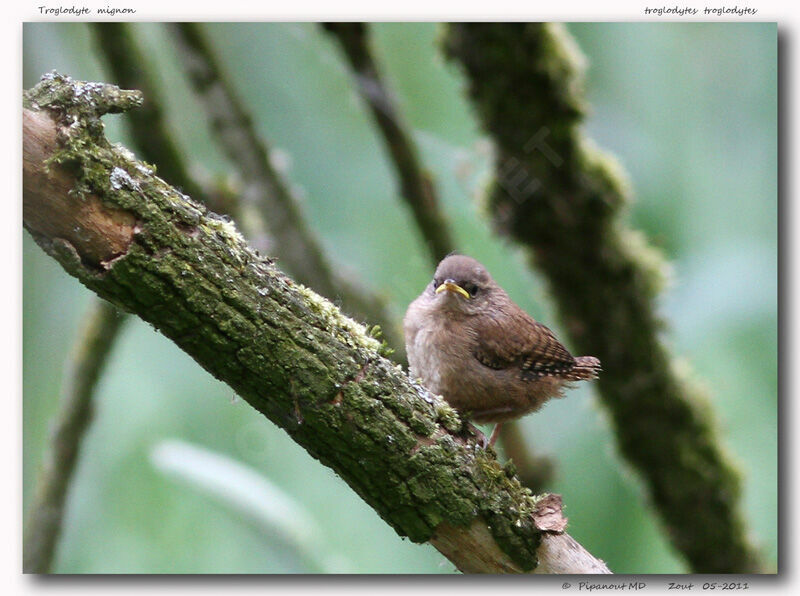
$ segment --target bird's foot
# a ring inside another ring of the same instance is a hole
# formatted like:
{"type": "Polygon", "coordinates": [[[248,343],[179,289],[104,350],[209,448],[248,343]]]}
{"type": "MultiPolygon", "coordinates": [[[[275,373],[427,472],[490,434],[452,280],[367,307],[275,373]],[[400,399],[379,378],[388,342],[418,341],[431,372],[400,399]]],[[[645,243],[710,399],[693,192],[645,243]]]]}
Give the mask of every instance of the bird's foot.
{"type": "Polygon", "coordinates": [[[474,426],[470,421],[465,424],[470,432],[477,437],[477,445],[483,449],[490,447],[493,447],[499,435],[500,428],[503,423],[496,424],[490,436],[488,437],[480,430],[474,426]]]}
{"type": "Polygon", "coordinates": [[[500,430],[503,424],[502,422],[496,424],[494,428],[488,441],[488,445],[493,447],[499,435],[500,430]]]}

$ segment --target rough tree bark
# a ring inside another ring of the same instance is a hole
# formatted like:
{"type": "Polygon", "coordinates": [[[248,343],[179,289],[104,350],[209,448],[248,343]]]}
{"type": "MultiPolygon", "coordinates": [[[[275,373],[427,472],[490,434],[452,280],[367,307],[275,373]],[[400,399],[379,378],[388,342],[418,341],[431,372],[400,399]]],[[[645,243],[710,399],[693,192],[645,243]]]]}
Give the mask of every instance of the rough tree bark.
{"type": "Polygon", "coordinates": [[[326,300],[282,274],[273,263],[250,250],[232,224],[169,186],[126,150],[109,145],[102,133],[101,114],[125,110],[141,103],[141,94],[98,83],[80,83],[52,73],[25,96],[23,116],[23,223],[39,245],[88,288],[119,307],[141,316],[286,432],[318,460],[336,471],[393,529],[416,542],[429,541],[464,572],[608,572],[605,566],[563,533],[565,522],[557,495],[534,496],[519,483],[511,468],[499,465],[492,450],[479,449],[470,427],[443,400],[410,381],[401,369],[383,357],[384,346],[326,300]]]}

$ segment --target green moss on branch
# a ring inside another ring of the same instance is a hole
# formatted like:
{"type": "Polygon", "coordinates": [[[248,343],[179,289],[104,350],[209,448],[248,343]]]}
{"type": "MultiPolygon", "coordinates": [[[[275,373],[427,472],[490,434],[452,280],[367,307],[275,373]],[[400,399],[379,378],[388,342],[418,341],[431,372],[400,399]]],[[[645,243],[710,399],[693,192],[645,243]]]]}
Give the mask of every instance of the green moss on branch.
{"type": "Polygon", "coordinates": [[[488,210],[498,230],[530,249],[532,259],[548,280],[566,328],[577,351],[599,356],[605,370],[598,383],[603,401],[611,413],[621,452],[640,473],[676,547],[685,555],[695,573],[753,572],[760,569],[758,553],[748,539],[739,506],[740,477],[721,445],[707,405],[707,397],[697,384],[676,374],[671,355],[658,337],[662,327],[654,301],[667,271],[661,255],[647,244],[643,236],[620,223],[620,210],[629,200],[628,186],[616,161],[596,149],[582,132],[581,121],[586,109],[582,89],[583,58],[563,27],[551,24],[460,24],[449,25],[444,43],[447,54],[463,66],[472,99],[483,125],[497,144],[496,179],[488,197],[488,210]]]}

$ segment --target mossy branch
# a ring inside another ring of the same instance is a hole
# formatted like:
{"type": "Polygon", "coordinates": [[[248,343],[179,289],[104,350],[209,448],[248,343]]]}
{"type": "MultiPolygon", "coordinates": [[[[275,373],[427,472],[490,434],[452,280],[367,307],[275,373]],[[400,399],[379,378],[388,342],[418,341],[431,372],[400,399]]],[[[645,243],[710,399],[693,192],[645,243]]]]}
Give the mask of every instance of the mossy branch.
{"type": "Polygon", "coordinates": [[[99,83],[80,83],[53,73],[25,95],[23,115],[23,222],[38,244],[67,271],[102,298],[145,319],[299,443],[314,457],[338,473],[393,529],[416,542],[429,541],[464,572],[607,572],[605,566],[563,533],[565,524],[558,496],[533,497],[509,470],[499,464],[491,450],[480,449],[470,427],[440,398],[411,382],[399,367],[382,357],[382,345],[325,299],[293,281],[247,246],[232,224],[168,185],[121,147],[108,144],[99,116],[138,105],[142,96],[99,83]]]}
{"type": "Polygon", "coordinates": [[[611,414],[621,453],[639,472],[676,548],[683,553],[695,573],[746,573],[760,570],[759,555],[748,539],[739,505],[740,479],[718,437],[704,391],[680,372],[659,336],[663,325],[656,313],[655,298],[661,286],[666,264],[640,233],[623,225],[620,215],[630,196],[618,164],[592,146],[580,127],[586,107],[582,89],[582,56],[564,28],[554,24],[458,24],[449,25],[445,39],[445,52],[462,65],[479,118],[496,143],[496,179],[488,197],[488,210],[498,231],[530,249],[533,264],[547,277],[566,330],[578,351],[600,357],[604,371],[598,383],[602,399],[611,414]]]}

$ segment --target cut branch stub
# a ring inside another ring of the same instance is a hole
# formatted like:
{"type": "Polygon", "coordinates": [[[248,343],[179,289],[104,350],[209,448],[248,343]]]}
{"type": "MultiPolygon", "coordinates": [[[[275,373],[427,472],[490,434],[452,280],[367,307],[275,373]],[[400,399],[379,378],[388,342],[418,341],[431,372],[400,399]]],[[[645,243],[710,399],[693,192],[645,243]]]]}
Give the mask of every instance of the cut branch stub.
{"type": "Polygon", "coordinates": [[[562,499],[561,495],[555,494],[546,494],[537,501],[536,508],[533,514],[536,526],[539,530],[560,533],[564,531],[567,525],[567,518],[563,516],[562,509],[562,499]]]}
{"type": "Polygon", "coordinates": [[[23,146],[23,220],[31,233],[42,238],[62,239],[75,247],[85,263],[97,266],[107,262],[127,251],[133,237],[135,218],[130,212],[107,205],[95,194],[85,193],[80,200],[71,193],[75,185],[75,178],[63,167],[49,167],[48,162],[57,152],[56,130],[46,113],[23,110],[23,129],[26,134],[36,137],[23,146]],[[49,206],[46,211],[37,207],[45,201],[49,206]]]}

